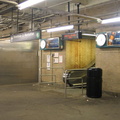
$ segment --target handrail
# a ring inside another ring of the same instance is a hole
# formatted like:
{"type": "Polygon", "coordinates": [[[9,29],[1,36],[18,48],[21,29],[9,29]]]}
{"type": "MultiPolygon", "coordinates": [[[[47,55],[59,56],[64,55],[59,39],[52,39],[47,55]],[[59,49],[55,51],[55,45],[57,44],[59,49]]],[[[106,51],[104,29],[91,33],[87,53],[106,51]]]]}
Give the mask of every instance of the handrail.
{"type": "MultiPolygon", "coordinates": [[[[56,83],[56,75],[53,75],[53,74],[40,74],[39,76],[43,77],[42,76],[55,76],[55,83],[56,83]]],[[[63,67],[49,67],[50,69],[61,69],[64,70],[64,68],[63,67]]],[[[39,70],[42,70],[42,69],[47,69],[48,67],[40,67],[39,70]]],[[[42,83],[42,80],[41,81],[39,80],[39,83],[42,83]]],[[[42,79],[42,78],[41,78],[42,79]]]]}
{"type": "MultiPolygon", "coordinates": [[[[63,69],[64,71],[64,68],[62,67],[49,67],[51,69],[63,69]]],[[[42,68],[38,68],[41,69],[47,69],[48,67],[40,67],[42,68]]]]}
{"type": "MultiPolygon", "coordinates": [[[[70,69],[68,70],[65,70],[65,98],[67,98],[67,80],[70,80],[75,78],[76,79],[81,79],[82,81],[82,96],[83,94],[83,77],[86,75],[84,75],[81,77],[68,78],[67,78],[66,74],[69,70],[70,71],[70,69]]],[[[81,70],[82,70],[82,69],[81,68],[81,70]]],[[[84,70],[85,70],[85,69],[84,68],[84,70]]]]}
{"type": "Polygon", "coordinates": [[[67,69],[67,71],[83,71],[88,69],[86,68],[83,68],[79,69],[67,69]]]}

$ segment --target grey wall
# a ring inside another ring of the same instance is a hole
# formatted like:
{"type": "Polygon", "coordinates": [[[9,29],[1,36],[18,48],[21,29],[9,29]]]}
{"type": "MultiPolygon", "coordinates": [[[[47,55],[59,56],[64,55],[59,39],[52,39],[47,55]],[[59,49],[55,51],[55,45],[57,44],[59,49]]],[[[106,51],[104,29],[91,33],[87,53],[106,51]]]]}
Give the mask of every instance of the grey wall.
{"type": "Polygon", "coordinates": [[[0,41],[0,84],[11,84],[26,83],[37,82],[38,78],[38,58],[37,54],[38,46],[38,41],[30,42],[11,43],[9,41],[0,41]]]}

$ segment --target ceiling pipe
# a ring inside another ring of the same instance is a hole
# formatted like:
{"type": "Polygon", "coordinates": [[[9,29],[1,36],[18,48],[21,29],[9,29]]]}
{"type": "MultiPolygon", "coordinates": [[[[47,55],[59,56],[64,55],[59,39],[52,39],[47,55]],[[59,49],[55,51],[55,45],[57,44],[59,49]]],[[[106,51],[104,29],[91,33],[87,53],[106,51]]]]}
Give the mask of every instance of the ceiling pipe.
{"type": "Polygon", "coordinates": [[[55,16],[55,14],[51,14],[49,15],[43,16],[38,18],[34,18],[34,22],[35,21],[46,18],[55,16]]]}
{"type": "Polygon", "coordinates": [[[72,16],[81,17],[86,19],[90,19],[95,20],[99,23],[103,22],[102,21],[100,18],[89,16],[84,15],[80,14],[77,14],[72,13],[68,14],[68,16],[72,16]]]}
{"type": "MultiPolygon", "coordinates": [[[[68,11],[70,14],[70,2],[68,2],[68,11]]],[[[68,21],[70,21],[70,16],[68,16],[68,21]]],[[[67,23],[70,24],[70,22],[67,23]]]]}
{"type": "Polygon", "coordinates": [[[16,10],[17,7],[10,6],[2,10],[0,10],[0,15],[3,15],[9,12],[13,9],[16,10]]]}
{"type": "Polygon", "coordinates": [[[13,1],[5,0],[0,0],[0,2],[11,4],[15,5],[16,7],[18,4],[18,3],[13,1]]]}
{"type": "MultiPolygon", "coordinates": [[[[78,17],[79,20],[80,9],[80,7],[81,3],[77,3],[76,5],[77,7],[77,11],[78,17]]],[[[78,31],[80,31],[80,21],[78,20],[78,31]]]]}

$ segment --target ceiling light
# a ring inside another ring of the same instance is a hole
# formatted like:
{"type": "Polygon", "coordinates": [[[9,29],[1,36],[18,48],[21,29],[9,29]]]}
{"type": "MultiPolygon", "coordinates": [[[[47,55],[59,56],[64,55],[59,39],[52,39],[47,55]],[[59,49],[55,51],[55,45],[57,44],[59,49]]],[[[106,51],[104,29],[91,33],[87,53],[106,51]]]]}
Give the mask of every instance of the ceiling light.
{"type": "Polygon", "coordinates": [[[74,25],[68,25],[66,26],[62,26],[53,28],[47,29],[47,32],[54,32],[58,31],[69,30],[74,28],[74,25]]]}
{"type": "Polygon", "coordinates": [[[18,5],[18,8],[21,10],[34,5],[41,2],[42,2],[46,0],[28,0],[24,2],[23,2],[18,5]]]}
{"type": "Polygon", "coordinates": [[[46,32],[46,30],[42,30],[42,32],[46,32]]]}
{"type": "Polygon", "coordinates": [[[88,36],[96,36],[96,34],[94,34],[84,33],[81,35],[88,36]]]}
{"type": "Polygon", "coordinates": [[[102,24],[104,24],[116,22],[120,22],[120,17],[115,17],[117,18],[114,18],[102,20],[102,24]]]}

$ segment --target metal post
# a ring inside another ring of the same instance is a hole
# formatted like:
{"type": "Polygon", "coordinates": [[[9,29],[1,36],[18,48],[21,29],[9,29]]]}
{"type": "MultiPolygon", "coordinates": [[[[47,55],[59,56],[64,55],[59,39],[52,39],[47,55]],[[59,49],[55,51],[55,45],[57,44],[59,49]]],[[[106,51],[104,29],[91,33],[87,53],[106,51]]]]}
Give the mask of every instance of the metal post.
{"type": "Polygon", "coordinates": [[[13,7],[12,9],[11,17],[12,23],[13,25],[13,7]]]}
{"type": "MultiPolygon", "coordinates": [[[[39,43],[37,51],[38,55],[37,53],[38,57],[37,55],[38,61],[37,59],[38,69],[38,84],[39,84],[41,79],[40,78],[40,74],[41,76],[40,72],[41,72],[40,68],[41,68],[40,62],[41,54],[39,53],[41,53],[39,48],[40,44],[40,40],[38,41],[38,45],[39,43]]],[[[41,40],[41,29],[40,31],[40,38],[41,40]]],[[[41,49],[41,51],[42,51],[42,50],[41,49]]],[[[42,63],[42,62],[41,61],[41,63],[42,63]]]]}
{"type": "Polygon", "coordinates": [[[19,30],[19,9],[17,12],[17,34],[19,30]]]}
{"type": "MultiPolygon", "coordinates": [[[[42,50],[39,50],[39,54],[40,52],[39,57],[39,83],[43,82],[42,81],[42,76],[40,76],[42,73],[42,68],[41,70],[42,66],[42,50]]],[[[40,30],[40,39],[42,39],[42,30],[40,30]]],[[[40,41],[39,39],[39,43],[40,45],[40,41]]]]}
{"type": "MultiPolygon", "coordinates": [[[[52,52],[50,51],[51,64],[51,67],[53,68],[53,57],[55,56],[52,56],[52,52]],[[51,59],[51,57],[52,57],[52,58],[51,59]]],[[[50,68],[52,76],[53,74],[53,72],[54,72],[52,68],[51,70],[50,68]]],[[[53,81],[53,76],[52,77],[52,83],[53,81]]]]}
{"type": "MultiPolygon", "coordinates": [[[[70,12],[70,2],[68,2],[68,12],[70,12]]],[[[70,25],[70,16],[68,16],[68,25],[70,25]]],[[[70,30],[67,31],[70,32],[70,30]]]]}
{"type": "Polygon", "coordinates": [[[32,8],[31,20],[31,32],[33,29],[33,15],[34,9],[32,8]]]}
{"type": "MultiPolygon", "coordinates": [[[[19,30],[19,8],[17,11],[17,34],[19,30]]],[[[18,0],[18,4],[19,2],[19,0],[18,0]]]]}
{"type": "MultiPolygon", "coordinates": [[[[70,2],[68,2],[68,12],[70,12],[70,2]]],[[[70,16],[68,16],[68,21],[70,21],[70,16]]],[[[70,22],[67,23],[70,24],[70,22]]]]}
{"type": "Polygon", "coordinates": [[[66,74],[67,70],[65,72],[65,98],[67,98],[67,78],[66,74]]]}
{"type": "Polygon", "coordinates": [[[83,77],[82,79],[82,96],[83,94],[83,77]]]}
{"type": "MultiPolygon", "coordinates": [[[[77,8],[77,14],[81,13],[80,12],[80,4],[82,3],[78,3],[76,4],[77,8]]],[[[78,19],[78,31],[80,31],[80,22],[78,19]]],[[[79,17],[77,18],[79,19],[79,17]]]]}

